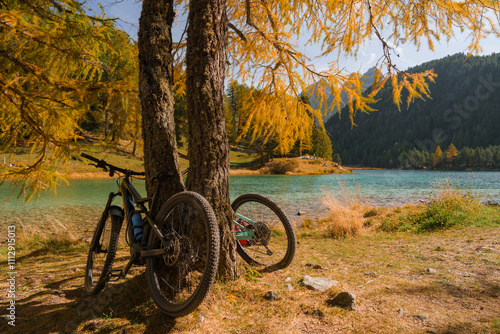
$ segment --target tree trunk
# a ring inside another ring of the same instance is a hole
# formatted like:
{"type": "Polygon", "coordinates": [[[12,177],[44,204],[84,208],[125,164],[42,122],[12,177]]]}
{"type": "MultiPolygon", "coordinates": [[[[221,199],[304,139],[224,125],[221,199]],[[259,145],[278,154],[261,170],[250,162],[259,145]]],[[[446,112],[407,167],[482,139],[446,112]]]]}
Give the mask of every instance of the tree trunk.
{"type": "Polygon", "coordinates": [[[163,181],[159,188],[159,206],[172,195],[184,190],[181,176],[179,170],[177,146],[175,136],[174,113],[174,98],[172,89],[173,79],[173,65],[171,28],[174,17],[173,0],[143,0],[138,40],[140,71],[139,84],[140,98],[142,110],[142,131],[144,143],[144,158],[146,177],[146,188],[149,197],[155,189],[151,179],[161,171],[167,170],[175,173],[174,177],[163,181]]]}
{"type": "Polygon", "coordinates": [[[219,276],[228,279],[234,279],[238,274],[236,263],[236,244],[229,195],[229,149],[225,126],[224,109],[224,85],[226,58],[226,42],[227,20],[225,8],[225,0],[190,0],[187,36],[186,67],[187,108],[189,123],[189,148],[188,155],[190,163],[190,172],[187,179],[187,188],[205,196],[212,206],[217,216],[221,237],[221,254],[219,268],[219,276]]]}

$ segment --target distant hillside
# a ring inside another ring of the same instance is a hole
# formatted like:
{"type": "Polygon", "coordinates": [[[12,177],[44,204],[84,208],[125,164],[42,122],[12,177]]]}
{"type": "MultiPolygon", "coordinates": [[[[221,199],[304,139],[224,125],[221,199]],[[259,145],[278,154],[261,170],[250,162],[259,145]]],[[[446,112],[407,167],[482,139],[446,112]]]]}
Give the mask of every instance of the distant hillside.
{"type": "Polygon", "coordinates": [[[432,153],[438,144],[444,151],[452,142],[458,150],[464,147],[486,147],[492,145],[500,145],[500,54],[493,54],[489,56],[472,56],[468,58],[463,54],[458,54],[426,63],[409,70],[409,72],[418,72],[433,68],[438,76],[435,83],[430,83],[431,99],[414,101],[407,110],[405,103],[401,107],[401,112],[392,102],[392,90],[389,83],[378,95],[379,101],[372,106],[378,110],[369,114],[359,113],[353,118],[357,126],[351,128],[347,110],[344,108],[341,113],[345,117],[331,117],[326,124],[326,128],[332,139],[334,153],[340,153],[343,164],[353,165],[358,164],[375,167],[398,167],[398,158],[401,153],[415,148],[420,151],[425,150],[432,153]]]}
{"type": "MultiPolygon", "coordinates": [[[[309,99],[309,102],[314,109],[320,109],[320,101],[315,97],[317,96],[315,92],[320,85],[318,82],[317,84],[311,85],[308,90],[309,93],[307,95],[309,99]]],[[[375,75],[375,66],[363,74],[363,88],[366,89],[370,87],[373,83],[375,75]]],[[[327,100],[325,105],[321,108],[323,115],[328,107],[333,101],[334,97],[328,87],[326,87],[325,92],[327,96],[327,100]]],[[[348,101],[347,93],[342,92],[341,96],[342,102],[342,107],[346,105],[348,101]]],[[[323,118],[323,122],[325,122],[337,113],[337,109],[333,109],[335,110],[329,115],[323,118]]]]}

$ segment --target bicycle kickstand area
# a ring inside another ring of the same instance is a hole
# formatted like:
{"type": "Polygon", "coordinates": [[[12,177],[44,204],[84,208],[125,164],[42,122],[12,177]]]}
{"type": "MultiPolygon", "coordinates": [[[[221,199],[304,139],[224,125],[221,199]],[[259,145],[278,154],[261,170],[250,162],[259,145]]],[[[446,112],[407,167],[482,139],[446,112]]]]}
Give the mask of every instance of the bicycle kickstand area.
{"type": "Polygon", "coordinates": [[[134,253],[129,261],[127,265],[124,269],[112,269],[108,275],[108,281],[111,282],[115,282],[121,279],[126,277],[127,274],[131,267],[139,256],[138,253],[134,253]]]}

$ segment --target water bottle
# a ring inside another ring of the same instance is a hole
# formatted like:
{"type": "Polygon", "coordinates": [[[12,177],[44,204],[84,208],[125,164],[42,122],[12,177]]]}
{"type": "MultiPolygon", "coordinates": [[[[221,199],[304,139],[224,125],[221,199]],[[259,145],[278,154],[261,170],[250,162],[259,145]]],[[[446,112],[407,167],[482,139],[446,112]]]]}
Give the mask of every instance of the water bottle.
{"type": "MultiPolygon", "coordinates": [[[[143,231],[142,226],[142,216],[138,213],[134,213],[132,216],[132,225],[134,237],[134,242],[140,242],[142,239],[142,235],[143,231]]],[[[129,207],[132,212],[134,209],[134,203],[131,196],[128,197],[129,207]]]]}
{"type": "Polygon", "coordinates": [[[142,224],[142,218],[140,214],[139,213],[135,213],[132,217],[132,221],[134,236],[134,241],[137,242],[141,242],[142,238],[143,231],[142,224]]]}

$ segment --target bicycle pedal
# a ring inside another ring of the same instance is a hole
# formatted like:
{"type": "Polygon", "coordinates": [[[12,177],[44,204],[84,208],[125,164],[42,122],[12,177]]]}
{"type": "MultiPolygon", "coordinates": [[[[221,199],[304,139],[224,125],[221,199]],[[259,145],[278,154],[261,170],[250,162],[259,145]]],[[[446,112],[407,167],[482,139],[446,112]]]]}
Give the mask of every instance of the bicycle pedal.
{"type": "Polygon", "coordinates": [[[121,270],[111,270],[108,276],[108,281],[112,282],[116,282],[117,281],[121,278],[122,278],[123,271],[121,270]]]}

